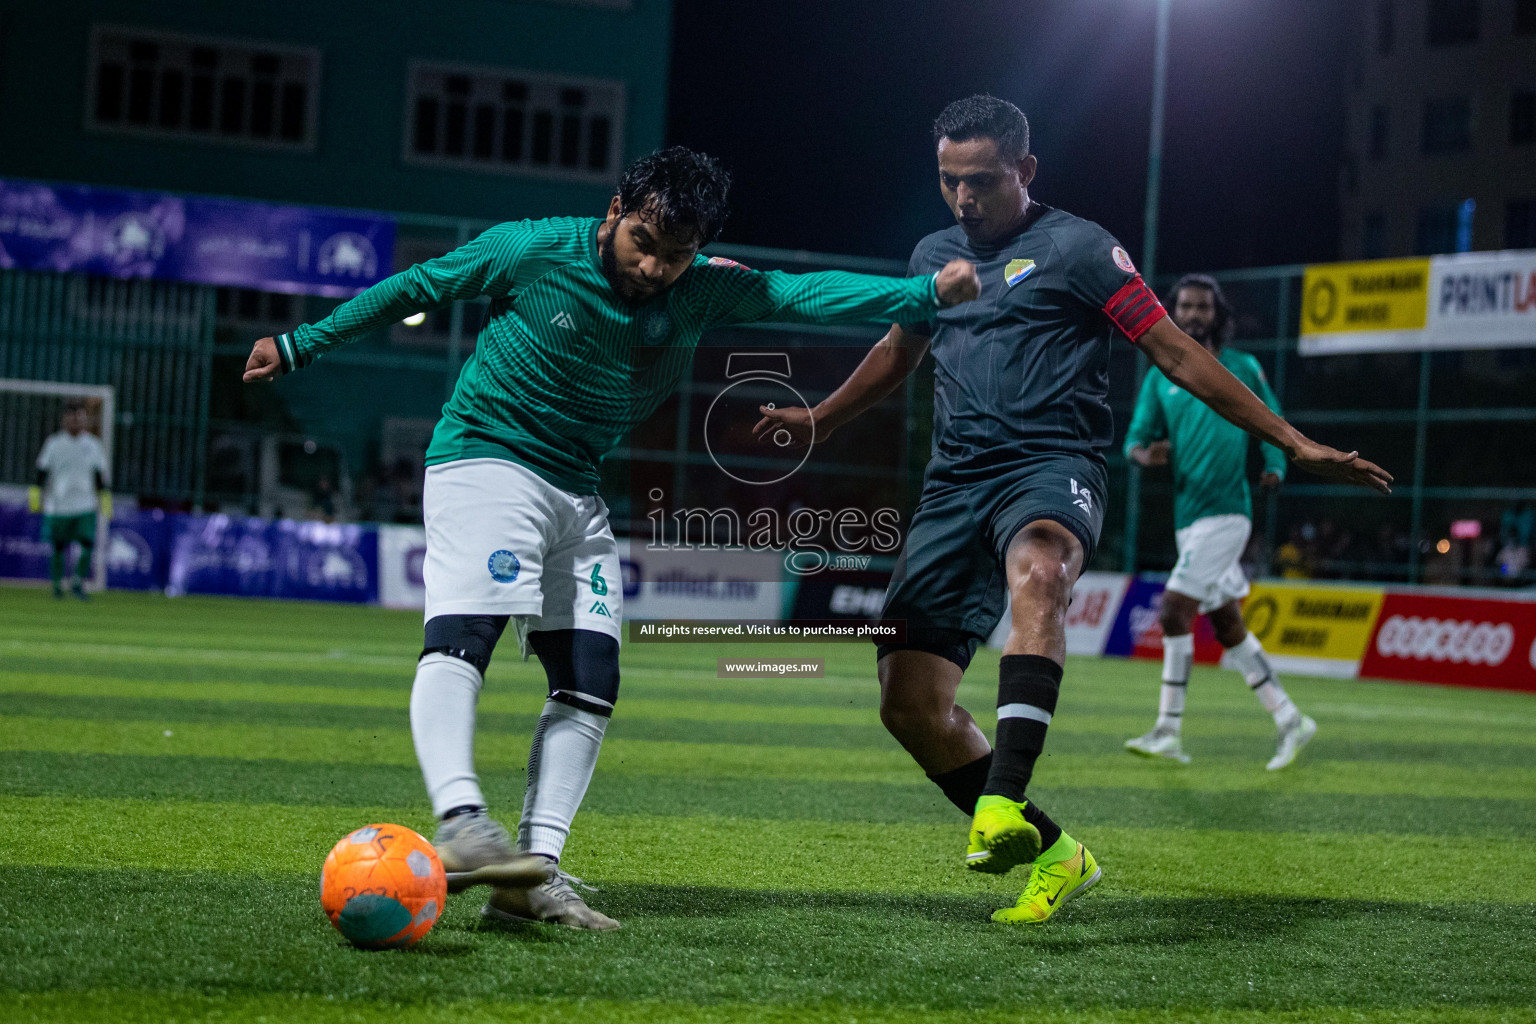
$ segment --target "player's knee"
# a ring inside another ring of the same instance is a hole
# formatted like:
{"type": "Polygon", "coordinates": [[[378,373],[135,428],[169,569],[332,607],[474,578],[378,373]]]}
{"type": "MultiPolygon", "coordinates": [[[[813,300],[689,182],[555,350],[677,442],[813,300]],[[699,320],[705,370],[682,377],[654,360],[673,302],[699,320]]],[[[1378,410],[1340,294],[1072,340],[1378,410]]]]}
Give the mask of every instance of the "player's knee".
{"type": "Polygon", "coordinates": [[[1038,614],[1059,615],[1064,614],[1071,599],[1072,581],[1067,566],[1062,560],[1051,557],[1038,557],[1024,560],[1010,581],[1010,591],[1015,621],[1022,615],[1038,614]]]}
{"type": "Polygon", "coordinates": [[[529,636],[529,642],[545,669],[551,699],[582,710],[605,716],[611,715],[619,692],[619,641],[608,634],[590,630],[571,629],[533,632],[529,636]]]}
{"type": "Polygon", "coordinates": [[[422,656],[439,653],[465,661],[476,668],[483,676],[487,670],[493,652],[509,617],[504,615],[444,615],[434,617],[426,623],[422,656]]]}
{"type": "Polygon", "coordinates": [[[1189,633],[1193,624],[1193,617],[1187,614],[1184,609],[1165,600],[1159,612],[1159,621],[1163,634],[1169,636],[1179,636],[1189,633]]]}

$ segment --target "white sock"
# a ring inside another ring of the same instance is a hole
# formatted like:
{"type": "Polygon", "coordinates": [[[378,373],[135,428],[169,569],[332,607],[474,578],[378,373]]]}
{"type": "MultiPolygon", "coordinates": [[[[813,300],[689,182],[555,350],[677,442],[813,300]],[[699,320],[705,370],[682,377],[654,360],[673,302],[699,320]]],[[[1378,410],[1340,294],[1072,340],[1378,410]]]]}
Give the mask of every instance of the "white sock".
{"type": "Polygon", "coordinates": [[[476,706],[483,679],[479,671],[464,660],[441,653],[431,653],[420,659],[410,699],[410,720],[415,747],[435,816],[440,817],[453,808],[465,805],[486,806],[472,762],[476,706]]]}
{"type": "Polygon", "coordinates": [[[1273,717],[1278,728],[1285,728],[1299,718],[1300,712],[1281,686],[1274,669],[1257,637],[1250,631],[1241,643],[1228,650],[1233,666],[1242,673],[1247,683],[1273,717]]]}
{"type": "Polygon", "coordinates": [[[609,718],[549,699],[545,706],[538,724],[529,756],[527,786],[519,834],[519,849],[559,860],[573,820],[591,780],[609,718]]]}
{"type": "Polygon", "coordinates": [[[1163,636],[1164,660],[1158,717],[1155,728],[1159,731],[1177,734],[1181,731],[1182,714],[1184,710],[1188,683],[1194,652],[1194,645],[1192,633],[1179,636],[1163,636]]]}

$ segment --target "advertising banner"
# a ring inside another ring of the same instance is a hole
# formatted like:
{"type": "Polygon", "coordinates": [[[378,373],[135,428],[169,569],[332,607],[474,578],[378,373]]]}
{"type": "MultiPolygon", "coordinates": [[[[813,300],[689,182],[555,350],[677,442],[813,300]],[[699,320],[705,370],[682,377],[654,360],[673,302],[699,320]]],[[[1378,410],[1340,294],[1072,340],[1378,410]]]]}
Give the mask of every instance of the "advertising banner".
{"type": "Polygon", "coordinates": [[[47,580],[49,573],[49,560],[52,550],[51,545],[41,537],[43,516],[28,512],[26,505],[0,505],[0,578],[47,580]]]}
{"type": "Polygon", "coordinates": [[[1326,587],[1275,582],[1254,583],[1243,609],[1249,628],[1263,644],[1277,668],[1284,671],[1349,678],[1356,676],[1383,602],[1384,588],[1326,587]]]}
{"type": "MultiPolygon", "coordinates": [[[[1081,575],[1074,587],[1072,601],[1067,613],[1066,640],[1068,654],[1099,655],[1104,653],[1112,629],[1115,625],[1131,582],[1129,575],[1120,573],[1086,572],[1081,575]]],[[[989,646],[1002,650],[1011,626],[1010,609],[1004,615],[988,641],[989,646]]]]}
{"type": "Polygon", "coordinates": [[[425,609],[425,592],[423,573],[426,551],[426,536],[424,527],[385,524],[378,526],[379,573],[379,601],[385,607],[401,609],[425,609]]]}
{"type": "Polygon", "coordinates": [[[843,620],[867,622],[880,620],[890,573],[867,570],[826,570],[797,580],[792,618],[798,622],[843,620]]]}
{"type": "Polygon", "coordinates": [[[1498,252],[1468,253],[1407,260],[1385,260],[1308,266],[1304,272],[1300,351],[1307,355],[1442,349],[1536,346],[1536,249],[1498,252]]]}
{"type": "Polygon", "coordinates": [[[1304,272],[1299,351],[1306,355],[1378,350],[1398,350],[1415,346],[1426,327],[1430,272],[1429,258],[1398,260],[1380,260],[1307,266],[1304,272]]]}
{"type": "Polygon", "coordinates": [[[0,268],[93,274],[121,278],[150,278],[339,297],[354,295],[392,273],[395,225],[392,219],[323,209],[6,179],[0,179],[0,268]]]}
{"type": "Polygon", "coordinates": [[[144,590],[162,590],[167,582],[171,539],[175,517],[157,509],[120,513],[112,520],[104,553],[107,563],[107,586],[111,589],[144,590]]]}
{"type": "Polygon", "coordinates": [[[1365,651],[1361,674],[1368,677],[1536,691],[1536,602],[1474,599],[1404,592],[1388,592],[1380,612],[1380,621],[1365,651]]]}
{"type": "Polygon", "coordinates": [[[203,594],[337,601],[360,603],[377,601],[377,532],[359,525],[214,516],[177,516],[173,526],[166,592],[172,596],[203,594]]]}
{"type": "Polygon", "coordinates": [[[681,620],[779,621],[782,617],[783,554],[775,551],[726,550],[713,551],[653,549],[625,538],[618,541],[624,578],[624,619],[681,620]]]}
{"type": "MultiPolygon", "coordinates": [[[[1161,601],[1166,586],[1161,581],[1136,578],[1131,580],[1104,644],[1103,652],[1107,655],[1162,660],[1162,633],[1160,622],[1161,601]]],[[[1207,619],[1202,616],[1195,622],[1195,663],[1214,665],[1220,661],[1223,652],[1207,619]]]]}

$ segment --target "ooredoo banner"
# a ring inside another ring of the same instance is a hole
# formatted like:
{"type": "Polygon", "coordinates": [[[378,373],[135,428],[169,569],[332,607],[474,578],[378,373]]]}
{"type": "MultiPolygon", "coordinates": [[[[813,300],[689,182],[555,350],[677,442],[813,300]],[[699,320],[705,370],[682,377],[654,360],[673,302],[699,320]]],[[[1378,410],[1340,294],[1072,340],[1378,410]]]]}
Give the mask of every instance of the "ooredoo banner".
{"type": "Polygon", "coordinates": [[[1536,602],[1476,599],[1389,591],[1385,598],[1377,626],[1365,652],[1361,668],[1361,676],[1468,686],[1514,689],[1536,692],[1536,602]]]}

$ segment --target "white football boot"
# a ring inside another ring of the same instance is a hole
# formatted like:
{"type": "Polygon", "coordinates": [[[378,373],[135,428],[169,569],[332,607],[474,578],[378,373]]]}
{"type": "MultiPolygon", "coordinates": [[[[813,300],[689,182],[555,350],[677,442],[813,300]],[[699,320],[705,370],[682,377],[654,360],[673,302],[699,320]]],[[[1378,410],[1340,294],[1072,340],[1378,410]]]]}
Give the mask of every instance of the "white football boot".
{"type": "Polygon", "coordinates": [[[566,872],[557,870],[549,880],[530,888],[497,888],[482,911],[482,916],[490,920],[553,923],[574,929],[602,931],[620,929],[619,922],[589,907],[573,887],[573,883],[594,892],[599,890],[566,872]]]}
{"type": "Polygon", "coordinates": [[[554,867],[547,858],[520,852],[515,848],[505,828],[482,812],[470,812],[457,815],[439,824],[433,843],[446,872],[448,893],[456,893],[477,885],[510,886],[539,885],[551,876],[554,867]]]}
{"type": "Polygon", "coordinates": [[[1190,763],[1191,757],[1183,752],[1180,734],[1155,728],[1144,735],[1127,740],[1124,745],[1128,751],[1146,757],[1161,757],[1183,764],[1190,763]]]}
{"type": "Polygon", "coordinates": [[[1291,723],[1280,730],[1276,753],[1266,765],[1266,769],[1272,771],[1284,768],[1293,762],[1302,749],[1317,733],[1317,722],[1302,713],[1291,723]]]}

